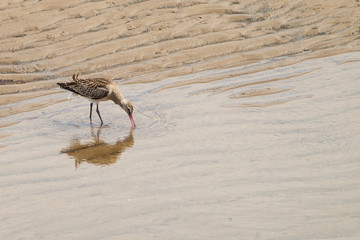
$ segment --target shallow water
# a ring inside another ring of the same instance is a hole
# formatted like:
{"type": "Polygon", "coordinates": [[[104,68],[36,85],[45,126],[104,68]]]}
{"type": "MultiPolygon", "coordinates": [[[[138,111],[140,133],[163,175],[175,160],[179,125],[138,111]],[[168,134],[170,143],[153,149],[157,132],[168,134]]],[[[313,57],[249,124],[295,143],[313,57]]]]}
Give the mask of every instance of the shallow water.
{"type": "Polygon", "coordinates": [[[360,151],[358,147],[360,140],[360,42],[359,1],[338,0],[316,1],[288,0],[266,1],[258,0],[224,1],[131,0],[113,1],[65,0],[61,1],[35,0],[1,0],[0,5],[0,224],[0,239],[289,239],[360,239],[360,151]],[[101,103],[100,108],[105,124],[102,128],[95,112],[93,127],[88,123],[89,103],[81,97],[68,97],[69,93],[59,89],[55,82],[68,81],[73,73],[82,73],[86,78],[99,76],[115,79],[123,93],[135,106],[134,116],[137,128],[132,131],[130,121],[122,109],[110,102],[101,103]]]}
{"type": "Polygon", "coordinates": [[[100,103],[100,108],[105,125],[100,128],[98,118],[94,113],[94,125],[90,126],[88,117],[89,103],[81,97],[72,97],[66,101],[68,93],[64,91],[27,100],[30,105],[40,102],[53,103],[46,107],[1,118],[1,140],[0,196],[1,200],[0,235],[2,239],[229,239],[358,239],[360,235],[360,149],[360,56],[359,52],[351,52],[330,57],[313,59],[244,74],[247,70],[275,64],[286,57],[233,68],[204,71],[145,84],[124,84],[119,80],[121,91],[133,102],[135,108],[134,119],[138,127],[132,132],[130,121],[122,109],[110,102],[100,103]]]}

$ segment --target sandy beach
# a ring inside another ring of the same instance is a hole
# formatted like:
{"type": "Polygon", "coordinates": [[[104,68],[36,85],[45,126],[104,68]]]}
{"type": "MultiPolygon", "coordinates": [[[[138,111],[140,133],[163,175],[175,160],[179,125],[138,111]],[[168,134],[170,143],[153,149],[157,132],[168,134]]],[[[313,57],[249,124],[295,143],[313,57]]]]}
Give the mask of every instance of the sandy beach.
{"type": "Polygon", "coordinates": [[[134,0],[130,1],[40,0],[0,1],[0,235],[1,239],[262,239],[360,239],[360,91],[360,1],[299,1],[282,0],[276,1],[186,1],[134,0]],[[137,127],[134,131],[125,112],[112,102],[100,102],[103,127],[95,114],[92,126],[89,122],[89,102],[82,97],[70,96],[68,92],[59,88],[55,83],[69,81],[75,72],[85,77],[103,77],[115,80],[123,94],[135,105],[134,117],[137,127]]]}

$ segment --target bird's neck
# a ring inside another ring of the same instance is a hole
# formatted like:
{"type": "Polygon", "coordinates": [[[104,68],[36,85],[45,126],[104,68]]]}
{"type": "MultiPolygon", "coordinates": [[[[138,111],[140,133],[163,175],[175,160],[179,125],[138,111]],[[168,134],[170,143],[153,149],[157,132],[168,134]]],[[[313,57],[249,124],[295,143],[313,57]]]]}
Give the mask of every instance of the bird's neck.
{"type": "Polygon", "coordinates": [[[116,104],[121,106],[122,108],[126,105],[127,101],[123,96],[118,89],[115,89],[111,95],[111,97],[110,97],[112,101],[116,104]]]}

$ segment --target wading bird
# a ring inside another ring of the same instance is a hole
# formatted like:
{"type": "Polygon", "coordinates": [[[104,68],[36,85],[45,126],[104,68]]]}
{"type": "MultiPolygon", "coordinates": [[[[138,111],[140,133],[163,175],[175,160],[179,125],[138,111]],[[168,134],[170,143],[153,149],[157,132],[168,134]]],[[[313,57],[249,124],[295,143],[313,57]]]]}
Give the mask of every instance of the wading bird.
{"type": "Polygon", "coordinates": [[[112,100],[116,104],[120,106],[128,115],[132,125],[132,129],[136,127],[132,114],[133,112],[133,107],[131,103],[123,97],[117,85],[114,81],[102,78],[84,79],[79,78],[79,74],[74,74],[72,78],[73,81],[65,83],[57,83],[60,87],[87,98],[91,101],[90,106],[90,121],[92,124],[92,111],[93,103],[96,103],[96,111],[101,121],[101,125],[103,125],[103,121],[100,114],[98,106],[99,102],[102,101],[112,100]]]}

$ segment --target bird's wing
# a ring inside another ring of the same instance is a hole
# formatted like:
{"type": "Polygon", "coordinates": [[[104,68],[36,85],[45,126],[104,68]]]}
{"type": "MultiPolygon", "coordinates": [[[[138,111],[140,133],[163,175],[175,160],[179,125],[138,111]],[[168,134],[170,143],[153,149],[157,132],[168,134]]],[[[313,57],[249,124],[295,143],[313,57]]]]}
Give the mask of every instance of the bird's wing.
{"type": "Polygon", "coordinates": [[[100,78],[90,79],[85,79],[73,78],[74,80],[73,82],[65,83],[57,83],[60,87],[73,92],[82,96],[87,97],[93,99],[100,99],[106,97],[109,93],[107,86],[110,82],[109,80],[100,78]]]}

